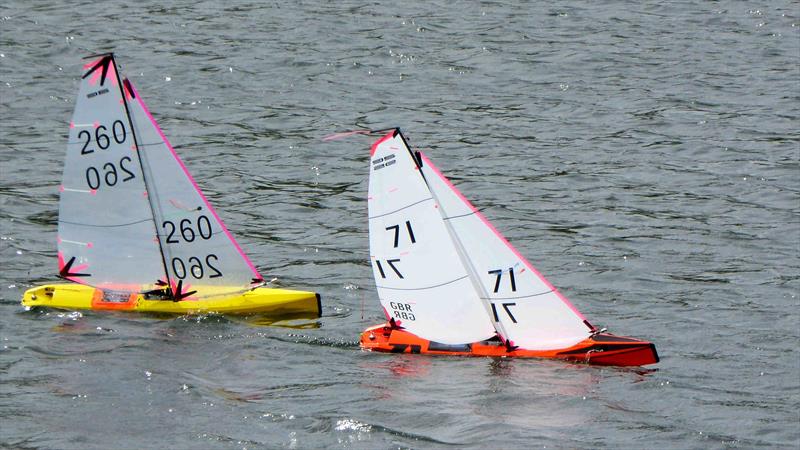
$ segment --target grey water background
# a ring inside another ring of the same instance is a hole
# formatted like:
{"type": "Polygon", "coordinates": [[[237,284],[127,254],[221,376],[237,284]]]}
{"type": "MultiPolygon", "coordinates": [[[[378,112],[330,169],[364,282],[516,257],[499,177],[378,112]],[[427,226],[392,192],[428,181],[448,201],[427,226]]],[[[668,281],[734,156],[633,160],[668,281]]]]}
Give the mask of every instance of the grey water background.
{"type": "Polygon", "coordinates": [[[797,448],[800,443],[800,216],[800,9],[796,2],[443,2],[166,2],[33,2],[9,0],[0,9],[0,447],[15,448],[797,448]],[[83,56],[112,49],[187,165],[261,272],[279,286],[316,290],[323,295],[324,315],[319,320],[261,326],[221,316],[158,318],[122,314],[23,309],[18,302],[25,288],[55,280],[58,185],[83,56]],[[381,128],[399,126],[591,321],[614,332],[653,340],[663,359],[652,371],[604,368],[550,361],[384,355],[361,352],[356,344],[359,332],[382,319],[368,262],[366,195],[370,137],[322,142],[327,134],[357,127],[381,128]]]}

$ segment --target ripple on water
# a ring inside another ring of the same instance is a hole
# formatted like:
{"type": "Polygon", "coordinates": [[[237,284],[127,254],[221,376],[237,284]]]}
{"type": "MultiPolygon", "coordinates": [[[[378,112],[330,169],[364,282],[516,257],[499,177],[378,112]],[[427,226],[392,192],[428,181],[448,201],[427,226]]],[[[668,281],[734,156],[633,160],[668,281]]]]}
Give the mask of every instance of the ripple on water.
{"type": "Polygon", "coordinates": [[[628,5],[554,3],[539,9],[498,1],[465,8],[460,3],[368,4],[245,4],[180,2],[167,6],[97,2],[73,6],[9,1],[3,8],[0,89],[0,255],[3,259],[0,295],[0,368],[4,375],[3,438],[8,447],[99,448],[153,447],[290,448],[460,447],[511,448],[532,446],[594,448],[798,447],[798,388],[800,193],[797,85],[798,19],[795,5],[785,0],[749,8],[726,0],[686,8],[680,3],[646,1],[628,5]],[[54,280],[58,185],[82,56],[113,49],[185,162],[260,271],[278,286],[317,290],[323,297],[323,317],[312,322],[214,316],[168,317],[24,310],[18,304],[24,288],[54,280]],[[382,320],[369,264],[366,201],[370,137],[358,136],[326,142],[321,138],[341,130],[401,126],[414,147],[425,151],[472,201],[592,322],[654,341],[663,357],[655,372],[635,372],[551,362],[379,355],[358,350],[360,331],[382,320]]]}

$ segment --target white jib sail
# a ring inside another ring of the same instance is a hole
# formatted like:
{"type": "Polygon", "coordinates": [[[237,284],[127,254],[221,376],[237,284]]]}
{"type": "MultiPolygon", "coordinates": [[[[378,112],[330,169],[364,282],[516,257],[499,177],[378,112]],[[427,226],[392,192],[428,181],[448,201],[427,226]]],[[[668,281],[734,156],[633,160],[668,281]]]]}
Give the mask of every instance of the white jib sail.
{"type": "Polygon", "coordinates": [[[174,289],[178,281],[182,281],[182,292],[198,291],[193,297],[202,297],[212,295],[225,295],[250,289],[253,283],[259,282],[263,279],[202,193],[131,83],[127,78],[124,82],[130,112],[138,140],[157,229],[169,277],[169,284],[174,289]]]}
{"type": "Polygon", "coordinates": [[[455,239],[460,243],[467,258],[466,264],[472,268],[481,286],[483,300],[489,303],[491,319],[501,325],[497,328],[507,334],[506,338],[512,345],[531,350],[545,350],[569,347],[587,338],[591,331],[585,319],[491,224],[441,173],[423,154],[422,171],[429,187],[439,202],[442,218],[449,223],[455,239]]]}
{"type": "Polygon", "coordinates": [[[372,146],[368,198],[370,249],[373,272],[380,301],[387,315],[408,331],[425,339],[446,344],[464,344],[486,339],[495,335],[495,331],[448,234],[438,209],[411,153],[399,132],[390,132],[372,146]]]}
{"type": "Polygon", "coordinates": [[[163,274],[163,266],[154,224],[136,148],[132,127],[125,109],[117,68],[112,55],[102,55],[85,64],[70,128],[59,202],[58,251],[60,276],[73,281],[102,288],[135,292],[150,288],[163,274]]]}

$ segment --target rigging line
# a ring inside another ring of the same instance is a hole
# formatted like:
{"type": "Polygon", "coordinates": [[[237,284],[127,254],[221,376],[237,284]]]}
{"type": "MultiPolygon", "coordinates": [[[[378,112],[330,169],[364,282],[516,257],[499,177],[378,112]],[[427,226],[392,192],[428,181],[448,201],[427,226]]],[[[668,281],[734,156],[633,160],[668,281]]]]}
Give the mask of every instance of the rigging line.
{"type": "Polygon", "coordinates": [[[511,297],[481,297],[481,299],[490,301],[497,300],[506,300],[521,299],[535,297],[544,295],[549,294],[554,292],[553,290],[549,290],[541,293],[526,295],[511,297]]]}
{"type": "Polygon", "coordinates": [[[400,208],[396,210],[382,214],[368,217],[368,219],[373,219],[382,217],[393,214],[411,207],[416,205],[434,199],[431,197],[427,197],[429,198],[424,199],[400,208]]]}
{"type": "Polygon", "coordinates": [[[443,215],[443,220],[450,220],[465,217],[473,215],[477,212],[477,210],[468,213],[454,216],[444,217],[443,215]]]}
{"type": "Polygon", "coordinates": [[[155,146],[162,145],[166,146],[167,145],[163,142],[156,142],[152,143],[141,143],[140,145],[143,147],[150,147],[155,146]]]}
{"type": "MultiPolygon", "coordinates": [[[[166,258],[161,240],[158,236],[158,228],[155,222],[156,219],[154,205],[148,187],[147,178],[138,141],[136,128],[133,122],[128,105],[128,102],[125,93],[125,87],[120,77],[119,70],[112,52],[110,55],[118,85],[127,119],[129,124],[136,148],[137,159],[139,162],[145,189],[148,193],[147,198],[151,213],[153,222],[154,230],[158,240],[158,244],[165,276],[165,281],[173,292],[172,281],[170,278],[166,258]]],[[[131,96],[135,95],[132,86],[130,86],[131,96]]]]}
{"type": "Polygon", "coordinates": [[[147,222],[153,220],[150,218],[146,218],[148,219],[144,219],[132,222],[119,224],[102,225],[74,222],[58,219],[58,223],[90,227],[103,228],[125,227],[138,224],[147,222]]]}
{"type": "Polygon", "coordinates": [[[375,284],[377,288],[378,287],[391,290],[406,291],[416,291],[436,288],[439,287],[454,283],[463,279],[468,278],[468,274],[464,276],[460,277],[440,284],[429,286],[417,288],[397,288],[380,285],[375,284]]]}

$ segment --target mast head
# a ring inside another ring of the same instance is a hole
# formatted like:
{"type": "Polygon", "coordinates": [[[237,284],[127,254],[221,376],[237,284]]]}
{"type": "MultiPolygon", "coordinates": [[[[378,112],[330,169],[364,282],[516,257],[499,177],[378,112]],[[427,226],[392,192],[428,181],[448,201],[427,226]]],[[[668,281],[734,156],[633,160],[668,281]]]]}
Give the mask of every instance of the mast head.
{"type": "Polygon", "coordinates": [[[94,58],[100,58],[83,66],[88,70],[82,75],[82,79],[85,79],[91,75],[92,77],[89,82],[93,85],[99,77],[100,86],[104,86],[108,76],[111,76],[113,83],[117,83],[116,64],[114,58],[113,53],[109,53],[105,54],[101,54],[88,57],[89,59],[94,58]],[[99,74],[95,73],[100,69],[102,69],[99,74]],[[113,72],[108,69],[113,68],[113,72]]]}

